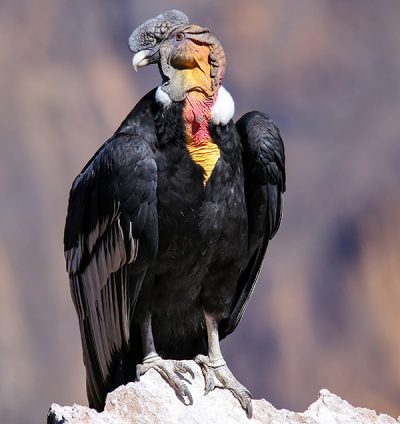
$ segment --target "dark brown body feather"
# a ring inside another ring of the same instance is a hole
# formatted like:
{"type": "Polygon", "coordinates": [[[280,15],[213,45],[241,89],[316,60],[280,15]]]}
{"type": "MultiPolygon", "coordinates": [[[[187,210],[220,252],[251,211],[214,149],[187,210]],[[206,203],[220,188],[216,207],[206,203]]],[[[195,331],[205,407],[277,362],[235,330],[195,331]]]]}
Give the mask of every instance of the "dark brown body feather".
{"type": "Polygon", "coordinates": [[[154,90],[141,100],[112,137],[92,159],[75,181],[71,191],[64,241],[72,292],[80,321],[90,406],[102,409],[107,392],[121,384],[135,379],[135,364],[141,362],[142,348],[137,325],[146,312],[151,311],[154,340],[158,352],[166,358],[190,359],[198,353],[206,353],[206,332],[203,320],[203,310],[219,318],[221,338],[233,331],[241,317],[256,280],[268,242],[279,226],[285,182],[283,145],[277,129],[269,118],[259,113],[246,114],[240,121],[237,129],[232,120],[226,126],[210,124],[210,134],[220,149],[221,155],[209,180],[204,187],[202,170],[190,157],[186,148],[182,118],[182,103],[174,103],[166,110],[154,101],[154,90]],[[100,266],[102,250],[107,268],[100,276],[93,270],[100,266]],[[93,296],[87,285],[96,285],[104,295],[93,296]],[[94,231],[98,225],[105,228],[104,233],[94,231]],[[116,255],[119,263],[112,264],[110,258],[116,255]],[[113,233],[107,238],[113,224],[118,232],[113,233]],[[97,335],[100,328],[107,336],[97,335]]]}

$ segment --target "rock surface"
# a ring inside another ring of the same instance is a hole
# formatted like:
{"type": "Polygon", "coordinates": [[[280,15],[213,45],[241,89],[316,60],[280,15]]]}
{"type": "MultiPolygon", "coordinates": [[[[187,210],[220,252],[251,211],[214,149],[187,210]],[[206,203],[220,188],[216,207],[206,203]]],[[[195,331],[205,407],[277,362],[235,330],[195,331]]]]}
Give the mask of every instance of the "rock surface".
{"type": "Polygon", "coordinates": [[[216,389],[204,397],[204,379],[199,367],[192,361],[186,363],[193,369],[195,376],[194,380],[188,377],[187,382],[193,396],[193,404],[185,405],[177,397],[174,391],[160,376],[156,371],[151,370],[142,377],[140,382],[130,383],[117,389],[108,395],[105,410],[101,413],[84,406],[76,405],[63,407],[57,404],[52,404],[48,414],[48,424],[108,424],[187,423],[195,424],[236,423],[250,424],[255,423],[347,424],[354,423],[399,424],[400,422],[385,414],[378,415],[375,411],[363,408],[354,407],[344,400],[325,389],[321,390],[317,401],[310,405],[304,413],[297,413],[282,409],[276,409],[267,401],[263,399],[253,401],[253,418],[249,420],[237,401],[229,391],[216,389]]]}

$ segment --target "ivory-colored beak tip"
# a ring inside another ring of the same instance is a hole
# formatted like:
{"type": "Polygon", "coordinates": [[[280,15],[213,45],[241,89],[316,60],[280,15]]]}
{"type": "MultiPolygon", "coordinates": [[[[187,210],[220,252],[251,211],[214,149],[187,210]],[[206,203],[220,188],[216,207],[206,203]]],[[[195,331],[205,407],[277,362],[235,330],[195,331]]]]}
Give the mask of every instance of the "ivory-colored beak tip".
{"type": "Polygon", "coordinates": [[[151,51],[147,50],[143,50],[134,54],[134,55],[132,59],[132,64],[135,71],[137,71],[139,67],[145,66],[150,63],[149,62],[148,58],[151,53],[151,51]]]}

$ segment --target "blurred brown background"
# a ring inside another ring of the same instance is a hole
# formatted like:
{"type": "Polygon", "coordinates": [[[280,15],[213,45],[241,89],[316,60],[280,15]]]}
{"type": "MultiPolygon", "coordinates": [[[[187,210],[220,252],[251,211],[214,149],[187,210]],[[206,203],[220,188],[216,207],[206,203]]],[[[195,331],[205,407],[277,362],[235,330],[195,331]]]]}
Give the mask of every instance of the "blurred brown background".
{"type": "Polygon", "coordinates": [[[161,1],[41,0],[36,2],[23,0],[0,2],[0,123],[1,127],[0,183],[0,423],[16,423],[33,422],[43,422],[50,403],[85,403],[84,378],[77,321],[69,293],[68,281],[64,266],[62,238],[68,193],[73,179],[102,142],[111,135],[136,101],[160,81],[155,67],[133,72],[127,40],[133,27],[166,9],[178,8],[187,13],[191,21],[210,27],[225,46],[228,62],[225,85],[236,101],[236,119],[248,110],[259,109],[270,114],[279,124],[286,144],[288,182],[283,223],[270,248],[256,292],[237,331],[222,345],[233,372],[258,397],[265,397],[278,407],[302,410],[317,397],[318,389],[326,387],[355,404],[366,406],[398,416],[400,412],[400,190],[400,2],[396,0],[303,0],[161,1]]]}

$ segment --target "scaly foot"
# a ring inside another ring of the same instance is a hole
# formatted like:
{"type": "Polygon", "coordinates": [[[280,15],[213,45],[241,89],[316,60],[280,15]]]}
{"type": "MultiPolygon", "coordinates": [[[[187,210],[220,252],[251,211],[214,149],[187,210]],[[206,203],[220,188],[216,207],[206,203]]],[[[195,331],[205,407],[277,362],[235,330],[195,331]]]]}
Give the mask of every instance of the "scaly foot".
{"type": "Polygon", "coordinates": [[[222,357],[214,361],[210,360],[208,356],[201,355],[197,355],[194,360],[201,367],[205,380],[205,394],[207,394],[215,388],[215,377],[219,380],[224,388],[230,390],[234,396],[240,403],[242,407],[246,412],[248,418],[252,418],[252,396],[248,389],[238,382],[228,367],[222,357]]]}
{"type": "Polygon", "coordinates": [[[136,380],[140,381],[140,376],[145,374],[149,369],[155,369],[167,382],[175,391],[177,395],[184,404],[193,404],[193,398],[186,384],[182,381],[183,377],[182,374],[189,373],[193,380],[194,378],[194,373],[185,363],[174,360],[165,360],[156,354],[151,354],[144,358],[143,364],[138,364],[136,368],[136,380]],[[185,401],[187,397],[188,403],[185,401]]]}

